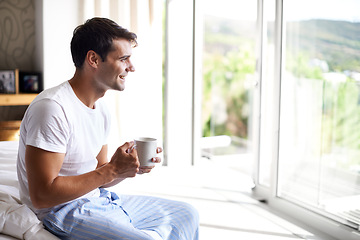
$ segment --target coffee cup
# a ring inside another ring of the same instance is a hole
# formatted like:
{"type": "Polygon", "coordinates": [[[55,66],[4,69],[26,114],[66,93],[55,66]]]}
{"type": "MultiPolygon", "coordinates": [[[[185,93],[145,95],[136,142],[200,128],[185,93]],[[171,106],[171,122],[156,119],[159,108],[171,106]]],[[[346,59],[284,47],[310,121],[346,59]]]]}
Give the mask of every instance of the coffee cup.
{"type": "Polygon", "coordinates": [[[153,158],[157,156],[157,139],[153,138],[144,137],[140,137],[135,139],[135,143],[138,157],[140,164],[140,166],[154,166],[155,164],[152,160],[153,158]]]}

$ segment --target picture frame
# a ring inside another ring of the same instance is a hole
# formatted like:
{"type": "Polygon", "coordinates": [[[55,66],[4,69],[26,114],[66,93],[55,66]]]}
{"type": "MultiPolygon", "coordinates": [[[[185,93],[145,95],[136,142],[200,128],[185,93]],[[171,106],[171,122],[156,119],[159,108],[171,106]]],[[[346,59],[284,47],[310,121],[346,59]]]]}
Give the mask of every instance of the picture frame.
{"type": "Polygon", "coordinates": [[[22,93],[40,93],[43,89],[43,85],[42,74],[39,72],[33,72],[23,71],[19,71],[19,92],[22,93]]]}
{"type": "Polygon", "coordinates": [[[15,94],[16,92],[16,79],[15,70],[0,70],[0,93],[3,94],[15,94]]]}

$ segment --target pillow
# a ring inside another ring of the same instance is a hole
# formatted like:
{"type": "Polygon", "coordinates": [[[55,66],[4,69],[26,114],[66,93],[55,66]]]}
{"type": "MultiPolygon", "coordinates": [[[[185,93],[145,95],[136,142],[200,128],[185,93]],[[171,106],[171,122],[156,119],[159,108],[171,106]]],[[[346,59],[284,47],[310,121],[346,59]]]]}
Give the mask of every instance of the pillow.
{"type": "Polygon", "coordinates": [[[49,232],[45,230],[43,226],[41,221],[39,221],[35,214],[25,205],[18,202],[18,200],[7,193],[0,191],[0,232],[15,237],[19,239],[34,240],[54,240],[58,238],[53,235],[49,232]]]}

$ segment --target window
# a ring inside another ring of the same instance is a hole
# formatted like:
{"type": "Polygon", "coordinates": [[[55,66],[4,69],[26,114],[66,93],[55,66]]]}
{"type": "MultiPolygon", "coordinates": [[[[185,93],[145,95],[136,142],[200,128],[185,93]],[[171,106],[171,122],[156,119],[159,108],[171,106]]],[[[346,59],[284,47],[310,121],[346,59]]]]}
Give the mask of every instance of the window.
{"type": "Polygon", "coordinates": [[[220,4],[214,0],[203,1],[201,18],[202,26],[202,60],[202,106],[201,110],[202,148],[202,155],[229,167],[242,171],[250,173],[254,155],[254,130],[258,127],[254,122],[255,91],[258,81],[256,72],[257,22],[257,2],[244,0],[239,1],[225,0],[220,4]]]}
{"type": "Polygon", "coordinates": [[[343,239],[355,239],[359,235],[360,165],[360,14],[360,2],[355,0],[312,1],[308,0],[267,0],[217,1],[192,1],[168,0],[167,91],[167,135],[172,143],[177,140],[172,153],[171,161],[178,156],[179,161],[197,160],[193,149],[200,149],[203,155],[237,170],[243,171],[241,160],[250,161],[255,160],[255,194],[268,200],[270,206],[336,238],[343,239]],[[261,48],[257,48],[257,39],[261,39],[261,48]],[[196,123],[201,114],[201,126],[196,123]],[[351,228],[338,227],[339,223],[351,228]],[[257,83],[259,72],[261,81],[257,83]],[[196,136],[202,139],[199,144],[196,136]],[[201,134],[196,133],[200,128],[201,134]]]}
{"type": "Polygon", "coordinates": [[[167,1],[166,68],[165,97],[165,134],[164,152],[169,166],[194,164],[202,156],[208,157],[220,164],[250,172],[255,149],[254,137],[257,126],[254,122],[255,91],[257,87],[258,76],[256,71],[257,15],[257,2],[244,0],[240,1],[224,0],[221,5],[216,0],[198,1],[189,1],[174,0],[167,1]]]}
{"type": "Polygon", "coordinates": [[[302,1],[284,1],[283,10],[284,15],[283,24],[283,63],[281,84],[280,128],[279,149],[278,196],[336,219],[340,219],[349,225],[358,228],[360,221],[359,203],[360,199],[360,83],[360,13],[354,10],[360,7],[359,2],[351,1],[302,1]]]}

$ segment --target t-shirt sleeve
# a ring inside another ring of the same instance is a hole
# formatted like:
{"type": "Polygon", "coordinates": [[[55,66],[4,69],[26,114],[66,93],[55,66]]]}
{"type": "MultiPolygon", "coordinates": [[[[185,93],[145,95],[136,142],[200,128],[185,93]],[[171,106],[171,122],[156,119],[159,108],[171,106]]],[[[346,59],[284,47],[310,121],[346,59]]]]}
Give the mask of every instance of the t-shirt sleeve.
{"type": "Polygon", "coordinates": [[[54,101],[47,99],[43,99],[30,105],[27,114],[28,114],[27,119],[25,126],[27,133],[26,141],[26,145],[29,145],[43,149],[48,151],[55,152],[65,153],[69,136],[70,129],[69,124],[62,108],[59,104],[54,101]]]}

